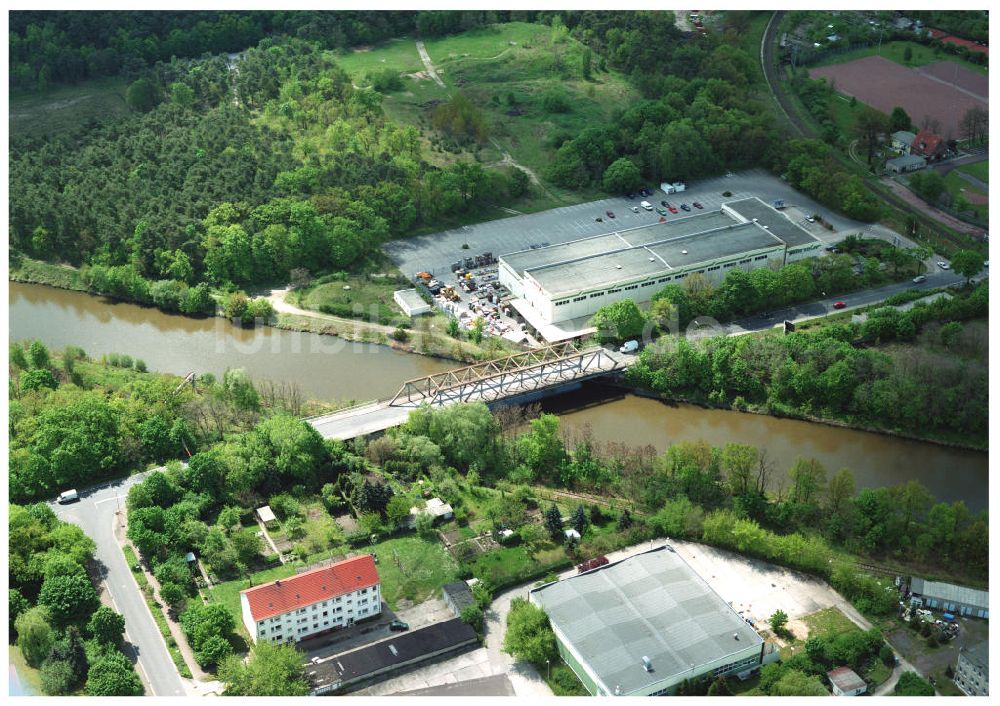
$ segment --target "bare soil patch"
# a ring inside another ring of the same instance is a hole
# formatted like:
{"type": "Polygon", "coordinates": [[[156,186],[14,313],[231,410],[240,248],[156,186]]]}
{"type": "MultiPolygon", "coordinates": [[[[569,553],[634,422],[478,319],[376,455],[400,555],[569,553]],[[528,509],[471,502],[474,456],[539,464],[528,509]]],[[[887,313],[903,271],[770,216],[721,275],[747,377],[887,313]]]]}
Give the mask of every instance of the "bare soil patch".
{"type": "Polygon", "coordinates": [[[951,61],[941,61],[918,68],[918,72],[946,81],[988,100],[989,92],[989,77],[975,72],[951,61]]]}

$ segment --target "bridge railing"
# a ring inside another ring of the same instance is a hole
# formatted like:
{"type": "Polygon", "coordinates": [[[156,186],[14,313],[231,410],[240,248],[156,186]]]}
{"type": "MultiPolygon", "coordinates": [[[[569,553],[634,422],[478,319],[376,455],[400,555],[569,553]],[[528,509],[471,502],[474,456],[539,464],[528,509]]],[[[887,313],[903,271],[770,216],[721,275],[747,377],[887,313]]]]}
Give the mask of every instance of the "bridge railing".
{"type": "Polygon", "coordinates": [[[465,401],[473,399],[494,400],[513,394],[537,389],[597,372],[607,372],[619,367],[619,362],[600,347],[579,350],[571,343],[566,342],[415,379],[405,382],[390,402],[390,406],[410,406],[424,403],[439,404],[451,401],[465,401]]]}

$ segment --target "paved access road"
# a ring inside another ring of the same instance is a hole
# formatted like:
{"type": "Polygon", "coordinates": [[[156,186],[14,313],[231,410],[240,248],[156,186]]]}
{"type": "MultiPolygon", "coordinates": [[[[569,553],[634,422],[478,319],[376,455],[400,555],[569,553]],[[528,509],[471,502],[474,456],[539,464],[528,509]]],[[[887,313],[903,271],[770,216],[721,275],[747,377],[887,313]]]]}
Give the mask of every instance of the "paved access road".
{"type": "Polygon", "coordinates": [[[894,294],[911,289],[929,290],[956,284],[964,284],[966,278],[951,271],[938,270],[927,273],[925,282],[917,284],[909,280],[874,289],[870,289],[834,297],[830,297],[796,306],[770,312],[766,315],[761,315],[731,322],[723,327],[724,331],[714,331],[713,335],[720,333],[734,335],[767,329],[780,324],[785,320],[800,321],[835,313],[834,304],[842,300],[846,306],[841,311],[863,307],[883,301],[894,294]]]}
{"type": "Polygon", "coordinates": [[[129,487],[144,479],[149,471],[83,491],[79,502],[66,505],[48,503],[60,519],[80,526],[96,543],[95,557],[116,610],[125,616],[127,649],[137,658],[141,674],[155,696],[186,696],[184,685],[168,652],[163,638],[135,581],[115,536],[118,510],[125,511],[125,501],[129,487]]]}

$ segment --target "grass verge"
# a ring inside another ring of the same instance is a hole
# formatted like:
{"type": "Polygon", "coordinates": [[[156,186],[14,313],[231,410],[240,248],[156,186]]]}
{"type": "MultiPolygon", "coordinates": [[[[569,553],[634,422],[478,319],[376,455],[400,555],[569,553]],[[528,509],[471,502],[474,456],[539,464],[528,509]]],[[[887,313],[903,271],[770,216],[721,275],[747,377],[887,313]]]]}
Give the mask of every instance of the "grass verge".
{"type": "Polygon", "coordinates": [[[941,50],[937,50],[916,42],[903,40],[882,43],[880,49],[877,45],[862,48],[831,57],[810,65],[809,68],[814,68],[845,63],[870,56],[878,55],[909,68],[918,67],[941,61],[949,61],[983,75],[989,75],[986,67],[966,61],[941,50]],[[912,55],[909,61],[905,61],[905,53],[907,48],[911,49],[912,55]]]}
{"type": "Polygon", "coordinates": [[[73,128],[88,120],[101,120],[128,113],[128,108],[125,100],[126,82],[118,77],[88,81],[68,86],[58,86],[42,92],[14,92],[10,97],[8,123],[11,137],[15,138],[24,135],[42,135],[73,128]]]}
{"type": "MultiPolygon", "coordinates": [[[[15,645],[9,645],[9,665],[15,669],[23,691],[23,695],[30,696],[35,696],[44,694],[41,684],[40,671],[29,665],[26,661],[19,647],[15,645]]],[[[9,695],[15,695],[12,691],[9,695]]]]}
{"type": "Polygon", "coordinates": [[[126,545],[121,547],[130,569],[143,594],[152,615],[166,643],[167,648],[181,676],[189,679],[193,678],[192,673],[177,645],[170,630],[165,616],[160,605],[151,596],[152,588],[142,569],[136,570],[135,568],[139,563],[135,553],[131,547],[126,545]]]}
{"type": "Polygon", "coordinates": [[[80,276],[80,270],[68,265],[58,265],[21,256],[11,260],[8,279],[19,282],[41,284],[69,290],[82,291],[88,291],[80,276]]]}

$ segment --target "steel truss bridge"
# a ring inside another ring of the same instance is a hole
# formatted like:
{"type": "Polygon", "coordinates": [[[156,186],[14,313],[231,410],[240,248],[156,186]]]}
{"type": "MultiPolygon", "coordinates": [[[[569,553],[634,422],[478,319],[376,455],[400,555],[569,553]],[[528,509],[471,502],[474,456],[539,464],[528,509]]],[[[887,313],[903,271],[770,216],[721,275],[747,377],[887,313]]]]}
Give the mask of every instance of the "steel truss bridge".
{"type": "Polygon", "coordinates": [[[490,402],[549,387],[608,373],[624,367],[624,361],[600,346],[579,350],[571,343],[561,343],[407,381],[388,404],[394,407],[411,407],[426,403],[435,406],[459,402],[480,401],[490,402]]]}

